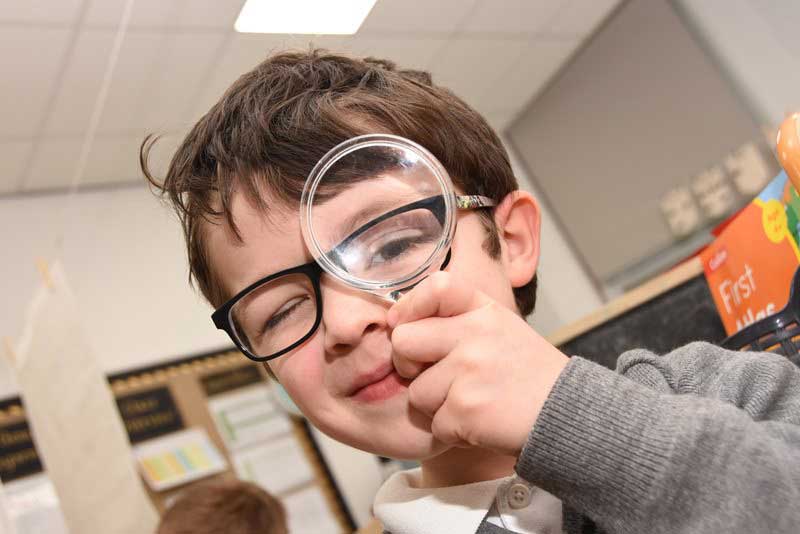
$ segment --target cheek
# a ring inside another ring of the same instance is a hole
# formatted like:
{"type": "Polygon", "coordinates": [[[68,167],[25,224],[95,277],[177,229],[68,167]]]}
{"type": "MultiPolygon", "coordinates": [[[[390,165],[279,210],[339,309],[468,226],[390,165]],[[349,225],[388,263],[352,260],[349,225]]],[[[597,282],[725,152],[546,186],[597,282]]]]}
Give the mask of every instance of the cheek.
{"type": "Polygon", "coordinates": [[[486,236],[485,230],[478,219],[474,217],[459,221],[458,231],[453,246],[453,258],[447,270],[465,278],[474,286],[498,302],[512,309],[516,309],[513,291],[500,257],[492,259],[483,247],[486,236]]]}
{"type": "Polygon", "coordinates": [[[300,348],[289,354],[285,355],[270,363],[272,371],[295,403],[305,412],[307,407],[314,406],[316,399],[325,392],[323,366],[323,350],[320,336],[315,336],[300,348]]]}

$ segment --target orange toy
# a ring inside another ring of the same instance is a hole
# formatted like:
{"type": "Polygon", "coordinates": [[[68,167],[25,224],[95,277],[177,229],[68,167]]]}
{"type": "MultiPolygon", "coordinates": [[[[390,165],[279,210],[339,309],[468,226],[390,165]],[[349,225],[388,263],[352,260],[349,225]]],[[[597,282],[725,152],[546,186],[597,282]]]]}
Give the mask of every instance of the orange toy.
{"type": "Polygon", "coordinates": [[[777,152],[779,160],[787,175],[797,191],[800,191],[800,113],[795,113],[785,119],[778,132],[777,139],[777,152]]]}

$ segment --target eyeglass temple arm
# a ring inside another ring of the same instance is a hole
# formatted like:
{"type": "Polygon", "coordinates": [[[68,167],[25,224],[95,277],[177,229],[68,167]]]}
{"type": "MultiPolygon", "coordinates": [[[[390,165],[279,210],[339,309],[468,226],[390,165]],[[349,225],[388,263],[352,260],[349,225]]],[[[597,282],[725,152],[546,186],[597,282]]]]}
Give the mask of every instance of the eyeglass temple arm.
{"type": "Polygon", "coordinates": [[[497,205],[495,201],[485,196],[479,195],[462,195],[460,196],[456,196],[456,204],[458,209],[473,209],[485,207],[493,207],[497,205]]]}

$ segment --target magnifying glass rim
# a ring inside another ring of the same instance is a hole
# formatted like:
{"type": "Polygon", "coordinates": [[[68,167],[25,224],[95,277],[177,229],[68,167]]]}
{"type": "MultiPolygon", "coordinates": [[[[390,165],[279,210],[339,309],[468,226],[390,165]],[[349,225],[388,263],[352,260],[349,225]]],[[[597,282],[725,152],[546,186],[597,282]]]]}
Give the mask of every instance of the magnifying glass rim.
{"type": "Polygon", "coordinates": [[[455,230],[456,194],[450,177],[443,165],[424,147],[406,138],[390,134],[366,134],[349,139],[332,148],[318,161],[307,178],[301,198],[301,232],[316,261],[325,270],[353,287],[382,294],[401,289],[420,278],[427,275],[431,267],[446,254],[449,249],[455,230]],[[378,282],[362,279],[343,269],[333,262],[323,250],[312,230],[311,218],[313,201],[321,178],[339,160],[357,150],[374,146],[386,146],[416,152],[432,170],[443,192],[445,215],[443,226],[443,238],[425,262],[411,274],[401,279],[391,281],[378,282]]]}

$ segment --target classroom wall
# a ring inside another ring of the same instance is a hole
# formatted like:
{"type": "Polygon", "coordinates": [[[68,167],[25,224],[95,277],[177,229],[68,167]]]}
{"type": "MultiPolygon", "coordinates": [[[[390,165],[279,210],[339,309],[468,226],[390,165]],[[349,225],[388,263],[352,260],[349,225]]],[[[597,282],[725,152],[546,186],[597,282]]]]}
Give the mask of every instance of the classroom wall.
{"type": "MultiPolygon", "coordinates": [[[[230,346],[228,337],[212,328],[209,307],[187,286],[187,267],[180,229],[171,212],[159,203],[144,186],[123,189],[80,193],[71,197],[63,194],[31,197],[0,198],[0,244],[5,260],[0,286],[3,302],[0,312],[0,334],[17,341],[22,330],[26,307],[41,279],[36,263],[37,258],[60,259],[81,309],[82,321],[90,343],[105,370],[115,372],[143,366],[174,358],[230,346]]],[[[0,397],[13,393],[16,389],[3,357],[0,372],[0,397]]]]}
{"type": "Polygon", "coordinates": [[[800,18],[800,2],[793,0],[672,0],[686,20],[750,107],[754,115],[768,128],[773,129],[782,121],[787,111],[800,111],[800,33],[797,29],[797,23],[800,18]]]}
{"type": "MultiPolygon", "coordinates": [[[[633,0],[625,3],[570,61],[543,92],[532,101],[508,129],[508,135],[528,170],[532,173],[594,275],[606,283],[628,276],[633,267],[677,245],[661,210],[659,202],[675,188],[687,186],[700,173],[716,165],[745,143],[763,139],[758,126],[722,75],[669,4],[647,0],[633,0]]],[[[692,248],[672,255],[648,273],[631,277],[637,279],[653,275],[691,253],[692,248]]]]}
{"type": "Polygon", "coordinates": [[[539,201],[541,216],[540,263],[538,270],[539,280],[536,309],[528,320],[540,333],[546,336],[560,327],[571,323],[590,313],[602,305],[603,300],[593,281],[569,242],[544,199],[518,158],[512,146],[506,142],[513,170],[521,188],[531,192],[539,201]]]}

